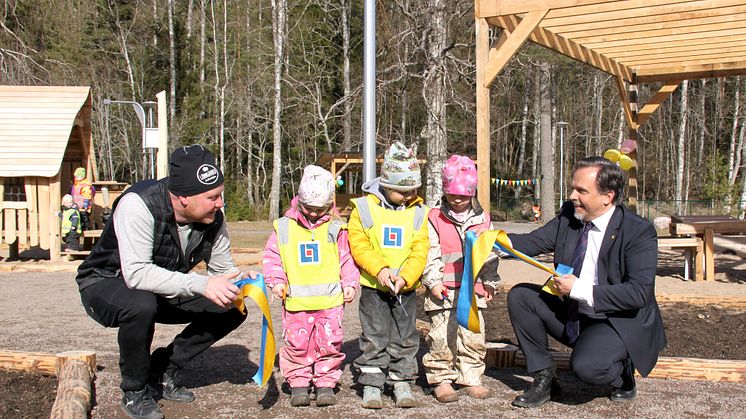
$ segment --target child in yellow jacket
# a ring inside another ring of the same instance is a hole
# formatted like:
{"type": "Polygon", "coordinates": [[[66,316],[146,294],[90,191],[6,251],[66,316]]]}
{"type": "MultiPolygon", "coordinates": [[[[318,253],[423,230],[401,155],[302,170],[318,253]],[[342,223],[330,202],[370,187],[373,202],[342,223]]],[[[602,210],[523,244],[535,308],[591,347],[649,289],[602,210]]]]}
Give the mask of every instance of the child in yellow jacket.
{"type": "Polygon", "coordinates": [[[360,373],[358,382],[363,385],[363,408],[383,408],[381,396],[385,384],[393,385],[395,402],[398,407],[414,407],[416,403],[411,390],[411,385],[418,373],[416,358],[419,347],[419,337],[416,327],[416,299],[415,290],[426,265],[429,248],[428,225],[428,208],[416,193],[422,182],[419,164],[412,150],[397,142],[386,152],[380,176],[363,185],[366,196],[352,201],[353,207],[348,225],[350,246],[353,257],[361,269],[361,294],[359,307],[362,332],[360,343],[362,354],[353,363],[360,373]]]}

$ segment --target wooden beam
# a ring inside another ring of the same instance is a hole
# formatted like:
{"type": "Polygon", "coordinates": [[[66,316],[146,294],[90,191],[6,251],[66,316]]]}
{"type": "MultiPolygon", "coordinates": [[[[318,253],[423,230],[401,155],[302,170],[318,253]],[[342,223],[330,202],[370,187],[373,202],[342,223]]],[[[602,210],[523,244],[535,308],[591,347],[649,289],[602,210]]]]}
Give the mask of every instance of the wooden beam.
{"type": "MultiPolygon", "coordinates": [[[[588,5],[593,8],[596,4],[612,3],[626,3],[615,0],[555,0],[548,2],[544,0],[475,0],[475,10],[477,18],[483,18],[536,11],[545,10],[550,2],[552,9],[572,8],[576,10],[579,6],[588,5]]],[[[655,3],[662,0],[649,0],[650,2],[655,3]]],[[[615,6],[609,4],[608,8],[614,8],[615,6]]]]}
{"type": "Polygon", "coordinates": [[[599,34],[611,33],[613,31],[627,31],[656,29],[666,27],[676,27],[689,25],[693,22],[714,19],[718,21],[725,21],[746,11],[746,6],[739,1],[735,5],[726,7],[711,7],[712,3],[708,1],[708,4],[701,4],[698,9],[690,4],[682,5],[674,5],[681,10],[671,10],[664,14],[621,17],[615,13],[605,20],[599,19],[588,21],[571,24],[561,24],[558,19],[553,19],[551,11],[542,23],[542,27],[562,35],[570,37],[578,36],[595,31],[599,34]]]}
{"type": "Polygon", "coordinates": [[[677,80],[678,81],[671,81],[664,84],[659,90],[640,110],[637,117],[637,123],[638,127],[643,126],[652,115],[669,96],[674,92],[681,82],[677,80]]]}
{"type": "Polygon", "coordinates": [[[671,42],[659,45],[653,44],[628,45],[609,48],[596,48],[595,51],[613,58],[618,55],[633,52],[644,53],[667,52],[684,51],[691,50],[695,51],[704,48],[712,48],[721,45],[743,45],[744,41],[744,37],[740,35],[733,35],[731,36],[725,36],[715,39],[703,39],[699,40],[695,43],[689,42],[671,42]]]}
{"type": "Polygon", "coordinates": [[[746,28],[741,27],[737,28],[702,32],[692,32],[661,36],[656,36],[637,38],[609,40],[605,41],[597,40],[583,43],[587,48],[597,50],[602,53],[605,49],[623,46],[648,45],[664,45],[670,43],[677,43],[698,42],[702,40],[715,39],[726,36],[741,36],[746,35],[746,28]]]}
{"type": "MultiPolygon", "coordinates": [[[[740,360],[715,360],[694,358],[672,357],[659,357],[656,366],[648,376],[650,378],[721,382],[746,383],[746,361],[740,360]]],[[[485,360],[487,367],[497,368],[526,367],[525,356],[516,345],[488,342],[485,360]]],[[[561,352],[553,351],[552,356],[558,369],[569,370],[571,352],[561,352]]]]}
{"type": "Polygon", "coordinates": [[[623,109],[625,118],[627,125],[630,129],[637,129],[636,115],[632,110],[630,106],[629,99],[625,82],[621,77],[618,76],[614,78],[616,83],[616,84],[621,101],[621,105],[623,109]]]}
{"type": "Polygon", "coordinates": [[[510,33],[495,54],[490,54],[487,61],[485,71],[485,85],[490,86],[499,73],[518,50],[527,40],[531,33],[539,24],[548,11],[548,10],[529,12],[524,18],[519,21],[515,28],[509,31],[510,33]]]}
{"type": "Polygon", "coordinates": [[[650,67],[668,65],[675,63],[681,66],[703,64],[722,63],[731,60],[746,59],[746,45],[743,51],[734,51],[720,52],[716,51],[684,54],[676,54],[672,56],[655,58],[630,59],[624,63],[630,67],[635,68],[650,67]]]}
{"type": "MultiPolygon", "coordinates": [[[[716,4],[711,0],[701,0],[697,1],[685,0],[665,0],[661,1],[645,0],[628,0],[616,2],[612,4],[602,4],[580,8],[558,9],[552,5],[552,10],[547,17],[546,25],[553,27],[564,25],[586,25],[596,22],[600,24],[628,18],[634,19],[649,16],[654,18],[666,15],[673,15],[703,8],[712,8],[716,4]]],[[[722,7],[733,6],[742,4],[742,0],[719,0],[717,5],[722,7]]]]}
{"type": "Polygon", "coordinates": [[[611,54],[606,54],[611,58],[625,63],[627,59],[652,59],[670,57],[679,57],[684,58],[688,56],[711,52],[726,53],[736,51],[746,52],[746,45],[740,40],[738,41],[726,42],[689,46],[684,46],[636,51],[631,50],[618,52],[611,54]]]}
{"type": "MultiPolygon", "coordinates": [[[[536,28],[529,38],[532,42],[558,52],[571,58],[592,66],[614,76],[620,76],[626,80],[632,80],[632,71],[627,67],[613,60],[574,42],[541,28],[536,28]]],[[[517,26],[519,18],[512,16],[489,19],[491,24],[511,30],[517,26]]]]}
{"type": "Polygon", "coordinates": [[[662,66],[638,67],[635,72],[640,83],[655,82],[664,81],[674,79],[691,79],[721,77],[746,74],[746,60],[736,62],[678,66],[662,66]]]}
{"type": "Polygon", "coordinates": [[[49,375],[56,375],[57,356],[51,353],[29,352],[16,351],[0,350],[0,369],[39,373],[49,375]]]}
{"type": "Polygon", "coordinates": [[[745,15],[741,14],[740,19],[723,22],[721,17],[713,18],[714,22],[706,23],[710,20],[702,19],[704,22],[700,23],[697,21],[689,26],[666,27],[657,29],[646,30],[630,25],[625,31],[621,31],[616,28],[600,31],[602,30],[590,31],[587,33],[571,35],[566,35],[578,43],[591,45],[623,40],[639,40],[646,41],[651,39],[658,39],[672,37],[676,35],[688,34],[692,35],[696,34],[700,34],[704,35],[712,32],[743,28],[745,15]]]}
{"type": "Polygon", "coordinates": [[[490,208],[490,94],[489,85],[486,80],[486,70],[489,54],[489,24],[483,19],[478,18],[475,20],[476,40],[476,113],[477,161],[478,179],[477,198],[483,209],[489,214],[490,208]]]}

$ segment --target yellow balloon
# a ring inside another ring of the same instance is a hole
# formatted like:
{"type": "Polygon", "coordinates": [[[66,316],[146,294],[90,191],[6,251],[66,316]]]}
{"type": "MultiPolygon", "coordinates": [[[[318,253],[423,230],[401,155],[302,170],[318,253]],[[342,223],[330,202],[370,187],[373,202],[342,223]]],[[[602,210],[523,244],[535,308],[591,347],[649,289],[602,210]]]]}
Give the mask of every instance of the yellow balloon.
{"type": "Polygon", "coordinates": [[[620,158],[621,154],[622,155],[620,151],[616,149],[610,149],[605,152],[603,156],[608,160],[612,162],[617,162],[620,158]]]}
{"type": "Polygon", "coordinates": [[[621,155],[618,162],[620,168],[626,171],[633,167],[634,163],[634,162],[629,156],[625,155],[621,155]]]}

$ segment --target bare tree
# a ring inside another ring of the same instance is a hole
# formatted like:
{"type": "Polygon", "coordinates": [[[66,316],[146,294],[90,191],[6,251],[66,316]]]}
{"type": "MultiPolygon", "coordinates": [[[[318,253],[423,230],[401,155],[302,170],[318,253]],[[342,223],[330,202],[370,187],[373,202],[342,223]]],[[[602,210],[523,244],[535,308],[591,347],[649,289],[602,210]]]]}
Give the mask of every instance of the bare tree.
{"type": "Polygon", "coordinates": [[[273,12],[272,27],[274,51],[274,107],[273,130],[273,154],[272,177],[270,194],[268,218],[271,221],[279,217],[280,194],[282,162],[282,136],[281,117],[283,104],[282,103],[282,78],[284,66],[285,50],[286,8],[286,0],[271,0],[273,12]]]}
{"type": "Polygon", "coordinates": [[[675,199],[678,213],[683,213],[684,207],[684,202],[682,201],[684,184],[684,170],[686,150],[686,135],[688,108],[688,80],[683,80],[680,86],[680,94],[681,94],[679,111],[680,117],[678,132],[677,151],[678,155],[676,168],[675,191],[675,199]]]}
{"type": "Polygon", "coordinates": [[[550,65],[546,62],[542,60],[537,70],[539,74],[540,114],[541,164],[541,218],[542,222],[548,222],[555,217],[555,190],[554,185],[555,181],[554,158],[555,151],[552,146],[552,121],[551,116],[552,110],[552,106],[550,82],[550,65]]]}

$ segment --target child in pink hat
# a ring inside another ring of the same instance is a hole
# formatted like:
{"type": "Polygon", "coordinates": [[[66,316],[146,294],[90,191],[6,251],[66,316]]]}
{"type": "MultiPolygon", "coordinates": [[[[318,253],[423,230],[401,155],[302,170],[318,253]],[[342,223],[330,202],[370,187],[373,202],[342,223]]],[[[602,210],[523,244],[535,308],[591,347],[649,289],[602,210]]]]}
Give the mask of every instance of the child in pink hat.
{"type": "Polygon", "coordinates": [[[442,183],[444,196],[439,207],[432,209],[429,214],[430,229],[429,234],[431,248],[423,277],[423,285],[430,290],[425,301],[424,308],[431,320],[431,329],[426,339],[429,345],[429,351],[422,359],[428,383],[434,387],[434,394],[437,400],[444,403],[457,401],[460,397],[452,385],[462,385],[466,394],[472,397],[482,399],[489,396],[489,391],[481,385],[481,378],[485,368],[484,358],[486,353],[484,330],[484,322],[481,311],[493,297],[496,284],[500,279],[497,273],[498,255],[492,256],[479,273],[475,287],[481,332],[476,334],[458,325],[456,319],[456,306],[463,267],[463,239],[466,231],[480,232],[491,228],[490,216],[480,206],[476,199],[477,174],[474,162],[466,156],[453,155],[446,162],[442,172],[442,183]]]}
{"type": "Polygon", "coordinates": [[[309,165],[304,170],[298,192],[284,216],[274,222],[274,230],[267,242],[263,257],[263,268],[267,286],[271,289],[273,296],[283,301],[282,319],[284,347],[280,351],[280,368],[291,389],[290,405],[294,407],[310,405],[310,385],[315,386],[317,407],[336,404],[334,390],[342,374],[342,366],[346,355],[340,350],[343,341],[342,320],[345,304],[353,301],[359,284],[359,271],[351,256],[346,226],[341,220],[333,204],[335,181],[331,173],[321,167],[309,165]]]}

